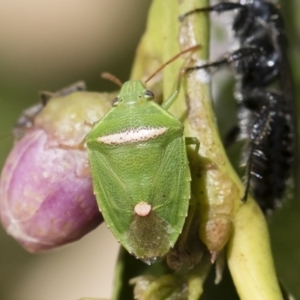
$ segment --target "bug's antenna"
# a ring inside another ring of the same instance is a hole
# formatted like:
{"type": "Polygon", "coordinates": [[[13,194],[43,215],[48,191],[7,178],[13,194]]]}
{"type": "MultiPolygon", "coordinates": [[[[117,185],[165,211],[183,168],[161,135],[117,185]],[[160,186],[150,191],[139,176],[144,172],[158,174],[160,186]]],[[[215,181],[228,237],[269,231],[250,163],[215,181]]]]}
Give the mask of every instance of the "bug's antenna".
{"type": "Polygon", "coordinates": [[[101,76],[104,80],[105,79],[109,80],[113,82],[119,86],[122,87],[123,84],[122,83],[118,78],[110,73],[105,72],[101,74],[101,76]]]}
{"type": "Polygon", "coordinates": [[[182,55],[186,53],[191,52],[198,50],[201,46],[200,45],[196,45],[182,51],[174,56],[169,60],[162,65],[149,77],[148,78],[145,82],[145,84],[150,80],[158,73],[163,69],[169,64],[175,60],[182,55]]]}

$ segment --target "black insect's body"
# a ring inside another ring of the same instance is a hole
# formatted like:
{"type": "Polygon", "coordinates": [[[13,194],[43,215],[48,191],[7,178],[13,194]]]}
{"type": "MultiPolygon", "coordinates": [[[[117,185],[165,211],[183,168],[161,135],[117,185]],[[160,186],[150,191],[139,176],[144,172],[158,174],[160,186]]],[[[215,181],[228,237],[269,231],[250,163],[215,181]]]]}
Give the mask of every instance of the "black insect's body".
{"type": "Polygon", "coordinates": [[[249,189],[264,211],[272,210],[283,196],[287,182],[291,174],[293,160],[295,156],[296,136],[295,111],[292,93],[292,87],[289,68],[286,56],[287,43],[282,18],[278,9],[274,4],[263,0],[253,0],[238,3],[224,2],[213,6],[195,10],[181,17],[185,18],[189,14],[199,11],[213,11],[222,12],[236,9],[237,13],[233,21],[232,28],[239,43],[239,48],[224,58],[213,63],[189,69],[190,70],[215,67],[225,64],[231,64],[235,70],[236,84],[235,95],[238,107],[237,115],[238,119],[237,125],[230,132],[226,141],[228,145],[238,139],[245,140],[245,150],[241,161],[246,167],[246,190],[243,200],[247,199],[249,189]]]}

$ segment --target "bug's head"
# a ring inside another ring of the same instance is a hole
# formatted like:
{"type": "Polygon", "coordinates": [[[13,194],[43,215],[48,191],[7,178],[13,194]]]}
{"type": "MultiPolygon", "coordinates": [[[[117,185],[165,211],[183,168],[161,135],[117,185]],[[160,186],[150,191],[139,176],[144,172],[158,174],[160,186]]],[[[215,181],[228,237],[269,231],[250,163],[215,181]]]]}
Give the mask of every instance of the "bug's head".
{"type": "Polygon", "coordinates": [[[113,100],[113,106],[123,107],[130,106],[140,105],[148,102],[154,99],[154,95],[151,91],[147,90],[141,81],[137,80],[131,80],[133,81],[128,81],[123,84],[120,92],[118,96],[118,97],[113,100]]]}

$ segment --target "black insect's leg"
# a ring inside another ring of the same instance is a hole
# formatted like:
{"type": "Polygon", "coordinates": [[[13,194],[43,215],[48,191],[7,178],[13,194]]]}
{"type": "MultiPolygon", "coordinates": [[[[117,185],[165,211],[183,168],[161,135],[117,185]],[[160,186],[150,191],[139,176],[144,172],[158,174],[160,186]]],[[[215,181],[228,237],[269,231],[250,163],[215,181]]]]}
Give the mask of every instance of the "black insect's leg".
{"type": "Polygon", "coordinates": [[[250,171],[260,176],[252,176],[251,179],[250,189],[254,197],[264,212],[267,212],[274,209],[275,206],[278,205],[283,196],[288,184],[288,180],[295,164],[293,148],[294,149],[295,136],[293,134],[293,125],[290,117],[291,113],[290,108],[286,106],[283,100],[284,96],[281,94],[277,94],[265,91],[264,93],[257,96],[258,101],[263,102],[263,101],[267,102],[269,111],[272,117],[271,121],[268,127],[268,132],[259,142],[256,147],[255,154],[250,171]]]}
{"type": "Polygon", "coordinates": [[[246,186],[244,195],[241,201],[245,202],[247,198],[250,186],[251,177],[254,176],[259,179],[262,179],[262,175],[260,171],[253,167],[255,166],[254,162],[258,162],[259,160],[264,161],[264,164],[268,164],[267,158],[265,156],[265,152],[263,148],[261,149],[262,146],[266,141],[272,130],[272,126],[273,118],[276,113],[276,107],[278,110],[278,100],[276,95],[265,90],[258,89],[247,95],[249,96],[243,100],[243,107],[251,112],[253,116],[252,118],[253,122],[252,123],[250,118],[250,123],[245,125],[248,132],[249,140],[249,146],[247,162],[247,166],[245,180],[245,184],[246,186]]]}
{"type": "Polygon", "coordinates": [[[228,64],[228,56],[217,61],[210,63],[204,64],[200,66],[189,67],[185,69],[186,74],[187,73],[189,72],[198,70],[203,69],[217,68],[223,65],[228,64]]]}
{"type": "Polygon", "coordinates": [[[235,67],[239,69],[245,70],[247,69],[249,64],[255,61],[257,57],[261,54],[261,50],[257,48],[253,47],[246,47],[237,50],[214,62],[206,64],[200,66],[190,67],[185,69],[185,72],[190,72],[196,70],[203,69],[218,68],[222,66],[222,65],[235,64],[235,67]]]}
{"type": "Polygon", "coordinates": [[[231,10],[243,8],[243,5],[239,3],[229,2],[221,2],[223,3],[219,3],[213,6],[206,7],[200,8],[195,9],[184,14],[179,17],[179,21],[183,21],[186,17],[192,14],[200,12],[209,12],[214,11],[220,13],[227,11],[231,11],[231,10]]]}
{"type": "Polygon", "coordinates": [[[249,192],[251,176],[254,176],[261,179],[261,175],[253,170],[253,161],[256,156],[262,158],[264,154],[258,149],[261,144],[263,139],[267,136],[271,120],[271,112],[268,106],[264,106],[261,111],[257,118],[254,122],[252,126],[250,137],[250,145],[249,149],[246,173],[245,180],[245,192],[242,200],[244,203],[247,199],[248,193],[249,192]]]}

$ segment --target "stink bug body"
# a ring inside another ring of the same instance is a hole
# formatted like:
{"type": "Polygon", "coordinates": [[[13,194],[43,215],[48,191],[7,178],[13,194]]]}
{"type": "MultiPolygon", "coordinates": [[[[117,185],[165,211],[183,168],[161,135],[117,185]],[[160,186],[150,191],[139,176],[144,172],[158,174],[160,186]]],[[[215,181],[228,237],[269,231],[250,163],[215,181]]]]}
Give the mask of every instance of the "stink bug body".
{"type": "Polygon", "coordinates": [[[152,101],[154,97],[153,93],[145,88],[144,84],[140,81],[128,81],[122,85],[120,93],[113,103],[113,107],[94,127],[87,137],[86,141],[89,154],[95,193],[99,207],[107,224],[115,236],[127,250],[138,258],[149,264],[163,258],[175,243],[183,227],[188,210],[190,195],[190,173],[186,151],[186,143],[183,133],[184,128],[182,123],[170,114],[166,110],[175,99],[178,93],[178,89],[160,106],[152,101]]]}

